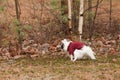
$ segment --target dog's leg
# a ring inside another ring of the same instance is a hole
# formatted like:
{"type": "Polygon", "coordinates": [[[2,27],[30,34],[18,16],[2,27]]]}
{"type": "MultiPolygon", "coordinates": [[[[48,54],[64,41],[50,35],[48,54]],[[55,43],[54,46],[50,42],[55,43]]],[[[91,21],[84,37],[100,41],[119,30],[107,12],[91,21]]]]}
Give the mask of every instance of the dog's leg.
{"type": "Polygon", "coordinates": [[[83,57],[82,51],[80,50],[75,50],[74,53],[74,60],[72,61],[76,61],[78,59],[82,59],[83,57]]]}
{"type": "Polygon", "coordinates": [[[77,56],[76,58],[75,56],[73,62],[77,60],[77,56]]]}
{"type": "Polygon", "coordinates": [[[70,55],[71,61],[73,61],[73,55],[70,55]]]}

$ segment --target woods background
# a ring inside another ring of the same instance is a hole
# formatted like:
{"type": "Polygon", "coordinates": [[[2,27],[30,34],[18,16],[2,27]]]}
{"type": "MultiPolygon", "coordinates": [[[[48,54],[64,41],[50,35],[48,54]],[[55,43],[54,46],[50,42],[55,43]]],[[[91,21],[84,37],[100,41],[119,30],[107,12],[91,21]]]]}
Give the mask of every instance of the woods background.
{"type": "MultiPolygon", "coordinates": [[[[72,40],[79,40],[78,24],[79,20],[79,9],[80,5],[79,4],[79,0],[72,0],[72,6],[71,13],[72,11],[71,22],[72,28],[69,28],[68,7],[68,1],[70,0],[0,0],[0,52],[1,56],[6,55],[9,57],[17,55],[29,53],[31,54],[40,53],[53,52],[57,49],[55,47],[57,46],[61,39],[66,38],[68,38],[72,40]],[[16,3],[14,2],[17,1],[16,3]]],[[[88,43],[89,41],[95,44],[91,44],[91,46],[96,47],[95,51],[99,54],[104,53],[102,54],[107,54],[109,53],[114,54],[119,53],[120,43],[120,20],[119,13],[120,15],[119,9],[120,11],[119,3],[120,5],[119,0],[84,0],[84,11],[82,15],[84,16],[83,30],[82,37],[83,41],[88,43]]]]}
{"type": "Polygon", "coordinates": [[[119,18],[120,12],[120,0],[0,0],[0,80],[120,80],[120,16],[119,18]],[[70,61],[69,57],[64,51],[57,49],[57,46],[60,46],[61,40],[65,38],[75,41],[83,41],[87,45],[91,46],[91,47],[96,54],[96,60],[84,59],[78,60],[74,62],[70,61]]]}

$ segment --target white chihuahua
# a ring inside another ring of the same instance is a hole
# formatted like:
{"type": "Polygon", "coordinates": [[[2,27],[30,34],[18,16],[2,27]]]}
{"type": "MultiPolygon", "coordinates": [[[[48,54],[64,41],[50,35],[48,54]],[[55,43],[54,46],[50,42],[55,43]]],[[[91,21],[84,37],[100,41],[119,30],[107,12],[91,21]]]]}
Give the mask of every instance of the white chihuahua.
{"type": "Polygon", "coordinates": [[[65,40],[62,40],[62,44],[61,47],[64,51],[68,51],[71,59],[71,61],[76,61],[77,59],[81,59],[85,56],[87,56],[91,58],[92,59],[96,59],[94,55],[95,54],[92,49],[88,46],[87,47],[84,43],[80,42],[77,42],[67,41],[67,39],[63,39],[65,40]]]}

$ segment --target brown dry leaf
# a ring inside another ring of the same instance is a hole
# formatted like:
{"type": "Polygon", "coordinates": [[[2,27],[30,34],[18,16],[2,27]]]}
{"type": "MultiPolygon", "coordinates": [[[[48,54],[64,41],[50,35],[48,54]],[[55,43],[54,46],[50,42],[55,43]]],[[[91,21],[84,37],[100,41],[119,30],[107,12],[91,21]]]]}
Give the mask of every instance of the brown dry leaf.
{"type": "Polygon", "coordinates": [[[2,48],[0,48],[0,56],[2,56],[2,48]]]}
{"type": "Polygon", "coordinates": [[[50,48],[50,52],[54,52],[56,49],[57,48],[53,45],[51,45],[50,48]]]}
{"type": "Polygon", "coordinates": [[[117,53],[115,49],[114,48],[110,48],[110,53],[112,54],[116,54],[117,53]]]}
{"type": "Polygon", "coordinates": [[[99,40],[99,41],[96,42],[96,46],[100,47],[104,46],[103,42],[99,40]]]}

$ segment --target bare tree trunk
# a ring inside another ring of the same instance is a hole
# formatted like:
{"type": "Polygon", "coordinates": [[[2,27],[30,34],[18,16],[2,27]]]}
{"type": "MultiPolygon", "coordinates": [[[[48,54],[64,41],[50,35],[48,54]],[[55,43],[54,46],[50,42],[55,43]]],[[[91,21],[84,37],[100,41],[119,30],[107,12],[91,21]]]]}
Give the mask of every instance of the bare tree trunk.
{"type": "Polygon", "coordinates": [[[95,22],[98,10],[99,4],[104,0],[97,0],[96,5],[94,6],[92,6],[92,0],[88,0],[88,9],[86,11],[88,10],[89,11],[88,14],[88,21],[89,35],[90,42],[92,39],[92,37],[95,31],[94,27],[95,29],[95,22]],[[92,13],[92,8],[94,8],[95,6],[95,13],[93,17],[92,13]]]}
{"type": "MultiPolygon", "coordinates": [[[[61,15],[62,17],[66,15],[68,13],[68,9],[66,9],[66,6],[68,2],[67,0],[61,0],[61,15]]],[[[62,20],[61,21],[61,32],[62,30],[65,34],[69,34],[69,28],[67,23],[62,20]]]]}
{"type": "Polygon", "coordinates": [[[72,31],[74,34],[78,34],[78,31],[75,31],[78,29],[78,25],[79,19],[78,20],[79,14],[78,15],[79,11],[79,1],[75,0],[72,0],[72,31]]]}
{"type": "Polygon", "coordinates": [[[79,15],[79,24],[78,29],[80,37],[80,41],[82,38],[82,32],[83,22],[83,18],[84,6],[84,0],[80,0],[80,4],[79,15]]]}
{"type": "Polygon", "coordinates": [[[110,0],[110,12],[109,23],[110,29],[112,25],[112,23],[111,25],[112,21],[112,0],[110,0]]]}
{"type": "Polygon", "coordinates": [[[21,10],[20,12],[20,6],[18,0],[15,0],[15,4],[16,12],[16,17],[19,23],[18,25],[17,23],[18,31],[18,37],[19,39],[18,40],[20,45],[20,49],[22,49],[22,40],[20,28],[20,16],[21,12],[20,14],[21,10]]]}
{"type": "Polygon", "coordinates": [[[68,22],[69,26],[68,24],[70,32],[71,34],[72,22],[72,11],[71,13],[72,5],[72,0],[68,0],[68,22]]]}
{"type": "Polygon", "coordinates": [[[88,24],[89,32],[89,36],[90,42],[92,37],[93,31],[93,29],[92,25],[93,27],[92,22],[92,7],[91,9],[92,5],[92,0],[88,0],[88,8],[89,6],[88,11],[88,24]]]}
{"type": "Polygon", "coordinates": [[[20,21],[20,9],[18,0],[15,0],[15,2],[16,14],[17,20],[20,21]]]}
{"type": "MultiPolygon", "coordinates": [[[[93,18],[93,29],[95,25],[95,20],[97,15],[99,4],[100,0],[97,0],[95,11],[95,14],[93,18]]],[[[94,32],[94,31],[93,30],[93,32],[94,32]]]]}

